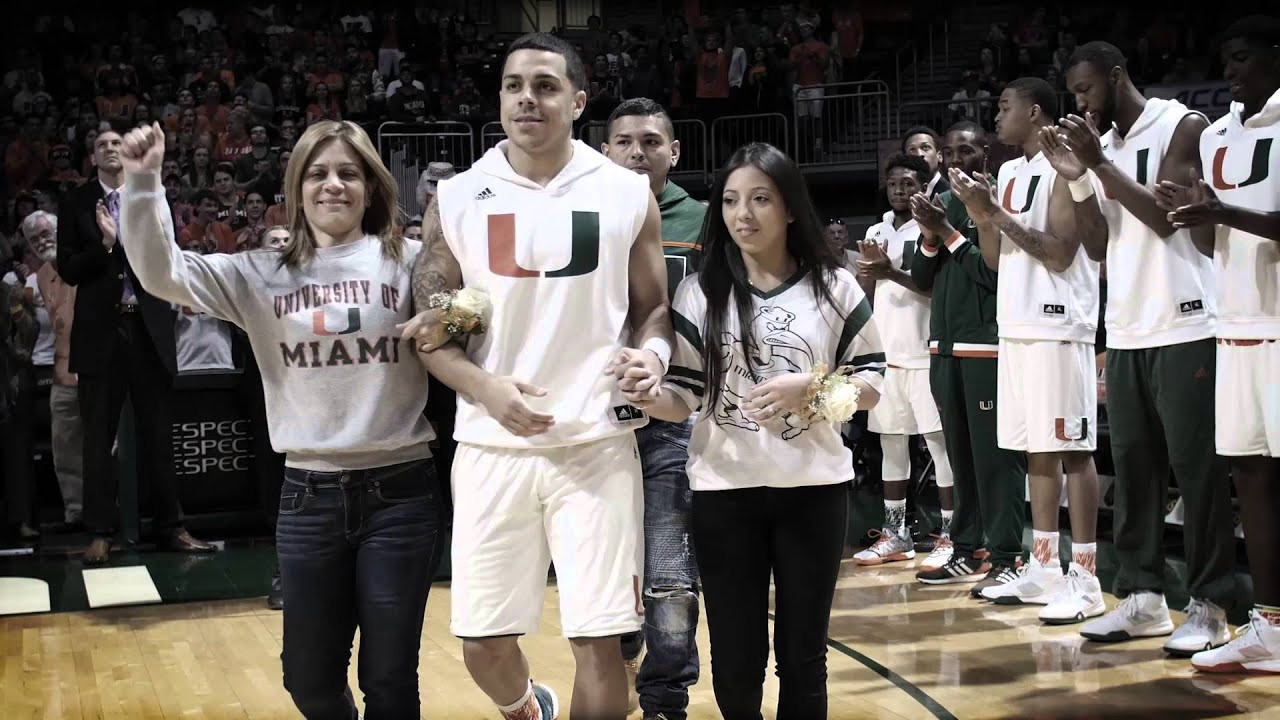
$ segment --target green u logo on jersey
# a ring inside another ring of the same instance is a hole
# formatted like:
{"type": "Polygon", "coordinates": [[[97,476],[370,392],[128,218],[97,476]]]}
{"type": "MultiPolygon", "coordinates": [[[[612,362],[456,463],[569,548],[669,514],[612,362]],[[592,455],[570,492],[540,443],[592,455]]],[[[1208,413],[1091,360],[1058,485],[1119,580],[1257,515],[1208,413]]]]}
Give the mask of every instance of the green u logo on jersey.
{"type": "Polygon", "coordinates": [[[1014,186],[1017,182],[1016,177],[1009,182],[1004,191],[1002,201],[1002,205],[1006,211],[1019,214],[1027,212],[1031,209],[1035,195],[1041,176],[1036,175],[1031,178],[1027,192],[1024,206],[1021,210],[1015,211],[1012,206],[1012,197],[1014,186]]]}
{"type": "Polygon", "coordinates": [[[511,213],[488,215],[488,242],[490,271],[497,275],[516,278],[557,277],[572,277],[590,274],[598,267],[600,238],[598,213],[593,211],[572,211],[571,224],[571,256],[569,262],[561,269],[550,271],[529,270],[520,265],[515,256],[515,215],[511,213]]]}
{"type": "Polygon", "coordinates": [[[1228,149],[1225,145],[1217,149],[1214,158],[1212,173],[1213,186],[1215,190],[1230,190],[1245,187],[1259,183],[1266,179],[1269,173],[1269,162],[1272,138],[1262,138],[1255,141],[1250,173],[1247,179],[1237,184],[1227,183],[1223,176],[1223,167],[1228,149]]]}

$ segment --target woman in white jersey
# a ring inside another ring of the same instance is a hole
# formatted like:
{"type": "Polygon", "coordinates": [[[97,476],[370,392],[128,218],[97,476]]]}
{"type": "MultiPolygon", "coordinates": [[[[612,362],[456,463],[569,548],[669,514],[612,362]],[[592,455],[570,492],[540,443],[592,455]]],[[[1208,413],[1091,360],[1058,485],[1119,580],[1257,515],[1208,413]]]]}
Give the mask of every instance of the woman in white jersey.
{"type": "Polygon", "coordinates": [[[865,295],[826,241],[802,177],[795,163],[775,147],[755,142],[735,152],[719,176],[701,237],[705,257],[700,273],[686,278],[677,291],[672,310],[677,344],[662,392],[653,398],[627,395],[656,418],[679,423],[696,411],[688,471],[693,491],[692,533],[705,594],[717,704],[725,718],[759,717],[769,645],[768,632],[770,575],[777,587],[775,647],[780,685],[778,718],[826,718],[826,641],[830,610],[846,531],[847,512],[846,483],[854,477],[852,455],[842,442],[838,425],[807,413],[806,393],[817,365],[854,368],[859,410],[876,405],[886,362],[865,295]]]}
{"type": "Polygon", "coordinates": [[[355,124],[326,121],[311,125],[298,141],[284,176],[290,239],[284,249],[204,256],[178,250],[159,174],[165,141],[159,125],[131,130],[122,143],[127,186],[120,240],[142,285],[154,295],[234,323],[246,331],[262,375],[272,446],[286,455],[285,479],[279,502],[277,546],[284,587],[283,683],[307,720],[356,717],[346,672],[355,628],[361,628],[359,679],[367,719],[417,717],[420,711],[417,669],[422,622],[429,587],[440,558],[441,495],[430,458],[431,427],[422,415],[428,379],[413,350],[401,346],[395,326],[411,317],[411,268],[421,246],[392,234],[397,188],[365,132],[355,124]]]}

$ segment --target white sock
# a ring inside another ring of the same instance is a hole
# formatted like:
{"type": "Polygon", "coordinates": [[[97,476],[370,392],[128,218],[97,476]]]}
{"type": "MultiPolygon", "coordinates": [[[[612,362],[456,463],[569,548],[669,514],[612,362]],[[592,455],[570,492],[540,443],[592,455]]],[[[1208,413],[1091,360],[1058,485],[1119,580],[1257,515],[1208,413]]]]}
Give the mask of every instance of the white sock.
{"type": "Polygon", "coordinates": [[[1059,548],[1059,532],[1045,532],[1033,529],[1033,536],[1032,557],[1044,567],[1060,569],[1059,548]]]}
{"type": "Polygon", "coordinates": [[[941,512],[942,523],[941,536],[948,538],[950,537],[950,530],[953,518],[954,512],[955,511],[943,509],[941,512]]]}
{"type": "Polygon", "coordinates": [[[507,706],[499,706],[500,713],[509,720],[541,720],[541,711],[534,698],[532,681],[530,680],[525,694],[516,702],[507,706]]]}
{"type": "Polygon", "coordinates": [[[1091,575],[1096,574],[1096,558],[1097,546],[1096,542],[1090,543],[1080,543],[1072,542],[1072,564],[1091,575]]]}

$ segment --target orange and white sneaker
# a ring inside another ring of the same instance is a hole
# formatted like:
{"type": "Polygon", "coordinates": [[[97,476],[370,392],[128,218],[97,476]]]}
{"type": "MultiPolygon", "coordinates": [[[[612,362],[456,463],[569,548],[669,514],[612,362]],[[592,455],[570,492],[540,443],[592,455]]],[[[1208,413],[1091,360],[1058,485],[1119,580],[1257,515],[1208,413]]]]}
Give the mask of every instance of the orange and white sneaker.
{"type": "Polygon", "coordinates": [[[913,559],[916,554],[913,542],[910,537],[905,537],[887,528],[879,531],[871,530],[873,537],[878,535],[878,539],[868,548],[854,555],[854,560],[858,565],[871,566],[879,565],[890,562],[897,562],[913,559]]]}
{"type": "Polygon", "coordinates": [[[944,535],[937,538],[934,548],[929,555],[919,566],[920,570],[925,571],[935,570],[944,566],[950,559],[954,551],[954,546],[949,536],[944,535]]]}

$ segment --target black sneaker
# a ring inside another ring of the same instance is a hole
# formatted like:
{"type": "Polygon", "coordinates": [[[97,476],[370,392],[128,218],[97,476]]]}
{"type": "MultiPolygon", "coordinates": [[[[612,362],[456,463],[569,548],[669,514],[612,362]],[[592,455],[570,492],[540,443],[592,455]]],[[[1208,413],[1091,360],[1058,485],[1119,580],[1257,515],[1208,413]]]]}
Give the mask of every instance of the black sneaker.
{"type": "Polygon", "coordinates": [[[1017,579],[1019,574],[1017,569],[1011,566],[1001,564],[997,564],[992,566],[986,576],[971,588],[970,592],[972,597],[983,600],[982,591],[987,588],[1002,585],[1017,579]]]}
{"type": "Polygon", "coordinates": [[[273,573],[271,580],[270,590],[267,599],[267,608],[274,610],[282,610],[284,605],[282,579],[278,567],[273,573]]]}
{"type": "Polygon", "coordinates": [[[945,565],[936,569],[923,571],[916,574],[916,579],[922,583],[934,585],[953,584],[979,581],[990,568],[990,564],[956,552],[945,565]]]}

